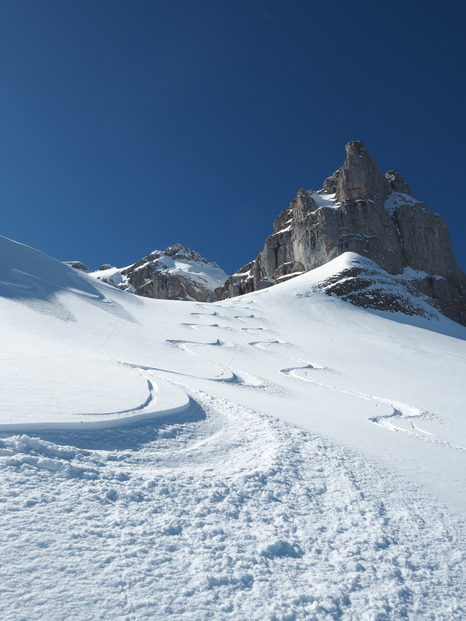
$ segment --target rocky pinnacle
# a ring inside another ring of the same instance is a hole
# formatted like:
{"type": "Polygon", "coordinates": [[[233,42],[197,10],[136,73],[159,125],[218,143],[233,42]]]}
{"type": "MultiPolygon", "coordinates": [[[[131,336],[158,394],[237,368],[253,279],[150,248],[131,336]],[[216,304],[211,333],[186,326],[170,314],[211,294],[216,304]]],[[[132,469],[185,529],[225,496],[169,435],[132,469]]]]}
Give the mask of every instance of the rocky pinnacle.
{"type": "Polygon", "coordinates": [[[407,268],[416,271],[412,285],[420,294],[426,296],[434,306],[447,316],[466,325],[466,276],[459,267],[453,254],[448,232],[442,217],[411,196],[411,189],[398,171],[390,170],[384,175],[360,141],[351,141],[346,146],[345,163],[324,182],[323,189],[317,192],[301,189],[288,207],[274,219],[274,232],[266,239],[264,247],[258,257],[232,275],[214,294],[213,299],[222,299],[239,295],[276,284],[325,264],[348,251],[369,259],[390,275],[408,274],[407,268]]]}
{"type": "Polygon", "coordinates": [[[391,191],[390,183],[381,172],[373,159],[365,149],[363,143],[359,141],[352,141],[346,144],[346,159],[342,167],[324,182],[324,190],[329,193],[335,193],[335,199],[342,204],[349,201],[364,201],[371,200],[375,202],[384,201],[391,191]]]}

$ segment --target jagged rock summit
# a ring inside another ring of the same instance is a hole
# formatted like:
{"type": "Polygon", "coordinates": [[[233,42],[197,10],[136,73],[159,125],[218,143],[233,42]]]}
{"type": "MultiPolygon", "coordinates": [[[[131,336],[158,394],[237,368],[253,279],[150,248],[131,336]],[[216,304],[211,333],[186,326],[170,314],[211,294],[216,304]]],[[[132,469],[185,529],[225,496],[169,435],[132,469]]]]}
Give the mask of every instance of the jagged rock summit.
{"type": "Polygon", "coordinates": [[[175,244],[162,251],[156,250],[137,262],[124,268],[116,268],[106,264],[94,272],[90,272],[89,275],[121,289],[145,297],[163,299],[209,301],[214,290],[222,285],[227,278],[227,274],[215,263],[209,262],[200,254],[179,244],[175,244]]]}
{"type": "Polygon", "coordinates": [[[361,141],[353,141],[346,144],[346,159],[342,167],[325,180],[323,189],[326,193],[335,195],[336,202],[342,203],[352,201],[364,201],[379,202],[384,200],[391,190],[389,181],[381,172],[372,158],[365,149],[361,141]]]}
{"type": "MultiPolygon", "coordinates": [[[[457,264],[443,218],[412,197],[410,188],[400,173],[390,170],[384,176],[360,140],[346,144],[346,159],[342,167],[325,180],[322,191],[300,189],[295,199],[274,221],[274,232],[266,240],[264,248],[257,258],[236,272],[214,293],[213,300],[224,299],[267,287],[321,266],[348,251],[372,260],[388,277],[404,275],[398,282],[400,287],[408,287],[410,296],[415,291],[436,309],[459,323],[466,325],[466,277],[457,264]]],[[[393,294],[389,302],[383,300],[383,292],[379,286],[377,295],[362,295],[362,289],[370,290],[372,283],[370,276],[360,277],[345,270],[333,279],[332,286],[324,289],[328,293],[339,293],[338,281],[344,282],[345,297],[354,303],[383,310],[394,310],[393,294]],[[358,295],[350,295],[352,288],[358,291],[358,295]]],[[[394,305],[399,311],[403,303],[394,305]]]]}

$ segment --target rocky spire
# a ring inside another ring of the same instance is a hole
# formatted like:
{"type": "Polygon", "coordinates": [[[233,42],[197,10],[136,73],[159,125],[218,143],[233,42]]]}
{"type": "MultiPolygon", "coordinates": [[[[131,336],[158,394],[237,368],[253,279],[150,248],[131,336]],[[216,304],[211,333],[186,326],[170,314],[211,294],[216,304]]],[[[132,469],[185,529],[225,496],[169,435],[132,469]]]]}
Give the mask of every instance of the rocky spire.
{"type": "Polygon", "coordinates": [[[363,201],[383,202],[392,190],[388,179],[382,174],[374,160],[365,149],[363,143],[359,141],[351,141],[346,144],[346,159],[342,167],[324,182],[324,190],[329,193],[335,193],[337,202],[341,203],[363,201]]]}
{"type": "MultiPolygon", "coordinates": [[[[346,159],[343,166],[324,182],[323,191],[301,190],[289,206],[274,220],[274,233],[266,239],[264,248],[257,258],[231,276],[213,295],[214,300],[243,294],[275,284],[325,264],[346,252],[352,252],[370,260],[387,274],[388,284],[391,276],[399,277],[408,266],[412,271],[397,281],[420,295],[426,296],[436,308],[452,319],[466,325],[466,276],[459,267],[454,257],[447,229],[443,219],[411,196],[411,190],[400,174],[392,170],[383,175],[360,141],[351,141],[346,146],[346,159]]],[[[364,304],[373,296],[373,308],[402,309],[407,298],[402,296],[396,306],[392,300],[388,306],[372,289],[371,276],[367,273],[364,281],[368,291],[364,304]]],[[[346,297],[350,288],[357,292],[364,283],[348,273],[342,276],[346,297]]],[[[351,299],[356,304],[356,293],[351,299]]]]}

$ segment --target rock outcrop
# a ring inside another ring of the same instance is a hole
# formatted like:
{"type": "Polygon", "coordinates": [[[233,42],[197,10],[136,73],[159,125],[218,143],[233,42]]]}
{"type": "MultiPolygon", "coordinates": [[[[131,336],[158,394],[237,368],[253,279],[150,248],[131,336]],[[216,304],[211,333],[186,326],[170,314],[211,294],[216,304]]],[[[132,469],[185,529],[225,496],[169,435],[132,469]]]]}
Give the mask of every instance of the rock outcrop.
{"type": "Polygon", "coordinates": [[[124,268],[117,268],[105,265],[89,275],[121,289],[144,297],[174,300],[184,300],[209,301],[214,290],[223,284],[227,278],[227,274],[215,263],[208,262],[202,255],[180,245],[176,244],[162,251],[156,250],[134,264],[124,268]]]}
{"type": "Polygon", "coordinates": [[[383,175],[360,141],[353,141],[346,145],[346,159],[342,167],[325,180],[323,190],[317,191],[300,189],[295,199],[274,221],[274,232],[266,240],[264,248],[257,258],[233,274],[213,295],[213,300],[224,299],[270,286],[320,266],[349,251],[370,259],[390,275],[400,275],[411,269],[412,287],[421,294],[427,296],[442,313],[466,326],[466,277],[456,262],[443,218],[412,197],[410,188],[399,173],[392,170],[383,175]]]}
{"type": "Polygon", "coordinates": [[[382,311],[397,312],[410,316],[415,315],[431,319],[438,318],[438,311],[432,303],[432,299],[428,295],[423,295],[415,285],[417,279],[422,278],[414,269],[399,275],[392,275],[383,270],[379,265],[367,258],[355,253],[347,252],[330,263],[332,270],[331,274],[317,280],[312,289],[321,291],[329,295],[335,295],[358,306],[382,311]]]}
{"type": "Polygon", "coordinates": [[[77,260],[72,260],[74,261],[65,261],[64,263],[70,267],[79,270],[86,272],[89,272],[89,268],[83,263],[82,262],[77,260]]]}

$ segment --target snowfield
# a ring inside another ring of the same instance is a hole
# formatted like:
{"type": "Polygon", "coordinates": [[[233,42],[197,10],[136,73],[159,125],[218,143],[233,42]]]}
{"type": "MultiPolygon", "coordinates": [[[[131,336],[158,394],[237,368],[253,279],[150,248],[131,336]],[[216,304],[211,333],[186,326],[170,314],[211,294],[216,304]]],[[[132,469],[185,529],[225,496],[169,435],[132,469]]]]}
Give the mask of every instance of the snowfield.
{"type": "Polygon", "coordinates": [[[466,418],[465,413],[466,329],[442,317],[432,320],[364,310],[319,292],[317,284],[355,259],[350,255],[270,289],[214,304],[152,300],[126,294],[22,245],[0,237],[1,395],[0,407],[1,523],[0,609],[4,620],[174,619],[317,620],[465,619],[466,615],[465,517],[466,513],[466,418]]]}

